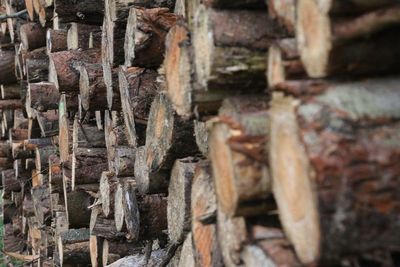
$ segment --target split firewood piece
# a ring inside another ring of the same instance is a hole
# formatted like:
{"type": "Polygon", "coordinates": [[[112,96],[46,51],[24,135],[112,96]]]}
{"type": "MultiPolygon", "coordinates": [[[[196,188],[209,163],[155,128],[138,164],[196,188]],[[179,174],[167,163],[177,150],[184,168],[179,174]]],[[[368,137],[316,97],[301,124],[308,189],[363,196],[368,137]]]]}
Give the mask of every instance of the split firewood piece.
{"type": "Polygon", "coordinates": [[[241,0],[237,1],[221,0],[203,0],[204,4],[208,6],[221,9],[240,8],[250,9],[255,8],[266,8],[266,6],[265,1],[261,0],[241,0]]]}
{"type": "Polygon", "coordinates": [[[35,156],[34,151],[30,150],[25,150],[24,147],[23,142],[13,142],[12,145],[12,155],[13,159],[21,159],[34,158],[35,156]]]}
{"type": "Polygon", "coordinates": [[[161,170],[154,172],[149,172],[149,169],[146,163],[147,157],[146,146],[141,146],[136,149],[135,161],[134,168],[134,176],[137,184],[138,190],[142,194],[167,192],[168,187],[168,183],[169,171],[161,170]]]}
{"type": "Polygon", "coordinates": [[[68,218],[69,227],[72,228],[89,227],[90,223],[91,210],[88,208],[92,203],[93,199],[87,192],[82,191],[74,190],[76,191],[67,192],[65,198],[67,202],[67,206],[68,218]]]}
{"type": "Polygon", "coordinates": [[[302,266],[295,254],[291,245],[284,235],[281,229],[277,228],[267,227],[260,225],[252,225],[249,227],[249,235],[252,243],[248,244],[243,248],[241,256],[245,266],[285,266],[298,267],[302,266]]]}
{"type": "Polygon", "coordinates": [[[306,79],[307,77],[303,64],[300,59],[300,56],[298,52],[296,40],[293,38],[288,38],[284,39],[281,39],[275,43],[270,46],[268,53],[268,62],[267,75],[268,85],[272,88],[274,88],[280,84],[284,83],[288,80],[293,80],[306,79]]]}
{"type": "Polygon", "coordinates": [[[126,29],[124,46],[125,54],[125,67],[133,66],[151,68],[158,68],[162,63],[164,58],[165,48],[165,38],[170,28],[175,25],[178,16],[173,13],[169,12],[168,8],[154,8],[150,9],[142,8],[130,8],[126,29]]]}
{"type": "Polygon", "coordinates": [[[106,266],[107,264],[111,264],[110,257],[113,255],[117,255],[119,259],[127,256],[136,254],[141,253],[143,249],[143,245],[140,243],[131,242],[133,243],[123,242],[121,242],[108,240],[104,240],[102,248],[102,262],[103,266],[106,266]]]}
{"type": "Polygon", "coordinates": [[[80,79],[79,84],[82,109],[92,111],[101,110],[106,110],[108,105],[107,98],[107,91],[103,76],[103,68],[101,64],[85,64],[80,67],[80,79]]]}
{"type": "Polygon", "coordinates": [[[290,35],[294,35],[296,19],[296,4],[297,4],[295,0],[267,0],[268,9],[268,13],[271,18],[274,19],[278,20],[278,22],[286,28],[290,34],[290,35]]]}
{"type": "Polygon", "coordinates": [[[193,246],[192,233],[189,233],[185,239],[184,243],[183,241],[182,249],[180,255],[179,267],[180,266],[194,267],[196,266],[195,257],[195,252],[193,248],[193,246]]]}
{"type": "Polygon", "coordinates": [[[150,110],[151,104],[159,89],[157,81],[158,74],[155,70],[132,67],[130,68],[120,68],[118,75],[119,77],[119,87],[121,100],[121,104],[124,117],[125,128],[127,133],[128,141],[131,146],[136,147],[141,140],[137,140],[138,138],[136,130],[136,126],[135,118],[139,124],[147,123],[150,110]]]}
{"type": "Polygon", "coordinates": [[[56,136],[59,132],[59,130],[58,125],[59,127],[58,118],[58,114],[56,110],[49,110],[45,112],[37,112],[37,116],[36,118],[39,124],[40,129],[41,131],[41,135],[44,137],[56,136]]]}
{"type": "Polygon", "coordinates": [[[101,46],[101,26],[83,24],[77,23],[71,23],[68,31],[67,42],[67,49],[79,49],[100,48],[101,46]]]}
{"type": "Polygon", "coordinates": [[[61,232],[58,238],[57,243],[60,266],[71,264],[90,264],[90,251],[89,240],[90,236],[89,233],[89,229],[83,228],[81,229],[71,229],[61,232]]]}
{"type": "Polygon", "coordinates": [[[98,129],[97,126],[89,124],[85,124],[81,122],[75,117],[73,127],[73,148],[106,148],[105,137],[104,131],[98,129]]]}
{"type": "Polygon", "coordinates": [[[167,228],[167,198],[161,195],[138,195],[135,193],[136,187],[134,180],[130,179],[125,179],[119,183],[115,195],[115,202],[114,215],[116,226],[119,231],[125,227],[127,231],[127,239],[134,240],[152,240],[153,238],[162,236],[167,228]]]}
{"type": "Polygon", "coordinates": [[[53,155],[57,153],[57,147],[52,145],[50,146],[48,146],[40,148],[36,148],[35,153],[35,163],[37,172],[48,173],[48,167],[49,160],[48,162],[49,156],[53,155]]]}
{"type": "Polygon", "coordinates": [[[71,184],[72,190],[75,190],[76,185],[89,184],[99,183],[101,176],[102,172],[108,169],[107,157],[106,148],[74,148],[72,154],[67,162],[64,162],[64,174],[71,179],[71,184]]]}
{"type": "Polygon", "coordinates": [[[170,169],[177,158],[182,158],[195,155],[198,151],[195,141],[193,137],[194,131],[193,120],[186,120],[176,114],[168,97],[163,93],[159,93],[155,98],[151,106],[146,134],[146,148],[147,158],[146,163],[150,173],[158,171],[162,169],[166,170],[170,169]]]}
{"type": "MultiPolygon", "coordinates": [[[[302,61],[309,76],[314,78],[345,74],[361,75],[372,74],[376,75],[391,72],[399,67],[397,48],[400,44],[399,32],[387,29],[400,23],[400,6],[396,5],[375,9],[359,15],[348,16],[343,20],[343,13],[337,10],[333,3],[339,1],[323,1],[303,0],[298,2],[297,7],[296,36],[302,61]]],[[[360,7],[367,6],[360,3],[360,7]]],[[[355,6],[358,4],[352,1],[355,6]]]]}
{"type": "Polygon", "coordinates": [[[79,92],[79,70],[76,68],[82,63],[100,63],[100,50],[93,48],[95,49],[81,50],[74,50],[64,51],[52,53],[49,56],[50,60],[49,69],[49,81],[54,83],[57,89],[61,92],[79,92]]]}
{"type": "Polygon", "coordinates": [[[59,103],[58,107],[59,121],[59,140],[60,158],[62,162],[66,161],[72,152],[73,145],[73,123],[69,117],[68,111],[70,111],[70,106],[78,106],[74,105],[76,99],[68,97],[66,94],[61,94],[59,103]]]}
{"type": "MultiPolygon", "coordinates": [[[[26,100],[26,108],[27,112],[33,113],[32,109],[42,112],[44,111],[58,109],[58,103],[60,96],[59,92],[53,83],[47,82],[41,82],[37,83],[29,83],[26,100]]],[[[33,114],[29,115],[28,113],[29,118],[33,116],[33,114]]]]}
{"type": "Polygon", "coordinates": [[[20,89],[20,85],[18,84],[12,84],[8,85],[2,85],[0,86],[1,90],[1,99],[19,99],[21,98],[20,89]]]}
{"type": "Polygon", "coordinates": [[[48,186],[44,185],[40,185],[42,186],[36,186],[31,189],[31,193],[33,204],[35,216],[39,223],[42,225],[49,221],[50,217],[50,193],[48,189],[48,186]]]}
{"type": "Polygon", "coordinates": [[[168,211],[167,209],[168,227],[169,239],[174,243],[179,243],[183,242],[187,234],[191,229],[191,193],[192,183],[196,161],[194,158],[187,158],[176,160],[171,172],[171,178],[168,190],[168,211]]]}
{"type": "Polygon", "coordinates": [[[114,239],[122,239],[125,237],[126,233],[118,231],[116,228],[114,220],[105,218],[102,215],[101,211],[101,207],[97,206],[92,208],[90,222],[90,234],[94,236],[98,236],[109,240],[114,239]]]}
{"type": "Polygon", "coordinates": [[[100,190],[100,197],[102,204],[102,212],[105,217],[109,217],[113,215],[114,213],[114,204],[115,206],[114,200],[116,189],[117,191],[118,179],[113,172],[105,171],[101,173],[99,192],[100,190]]]}
{"type": "Polygon", "coordinates": [[[62,30],[64,29],[58,30],[52,29],[48,29],[46,35],[46,41],[47,55],[51,55],[49,54],[51,53],[63,51],[68,49],[67,42],[67,38],[68,34],[67,30],[62,30]]]}
{"type": "Polygon", "coordinates": [[[41,26],[40,24],[31,22],[33,23],[27,23],[22,25],[19,30],[20,30],[20,35],[22,46],[24,50],[29,51],[42,47],[46,45],[46,29],[41,26]]]}
{"type": "Polygon", "coordinates": [[[77,2],[69,0],[57,0],[54,6],[54,10],[60,23],[77,22],[84,24],[101,25],[103,21],[104,13],[104,2],[97,0],[85,0],[77,2]]]}
{"type": "Polygon", "coordinates": [[[268,134],[268,99],[264,96],[253,95],[245,97],[234,97],[226,99],[222,105],[219,114],[219,119],[212,127],[209,139],[209,154],[212,164],[213,172],[215,181],[218,204],[222,211],[230,216],[239,215],[243,216],[261,214],[268,210],[268,203],[265,201],[270,194],[271,190],[271,184],[267,162],[267,151],[264,149],[268,134]]]}
{"type": "Polygon", "coordinates": [[[37,15],[39,19],[38,19],[42,27],[46,27],[45,26],[50,24],[53,19],[53,8],[52,8],[44,3],[44,1],[38,0],[33,0],[33,5],[35,12],[37,15]]]}
{"type": "Polygon", "coordinates": [[[249,90],[256,91],[264,91],[266,87],[265,75],[266,67],[265,53],[272,39],[288,36],[286,32],[276,21],[270,19],[265,11],[258,11],[240,10],[233,11],[208,9],[200,5],[196,14],[196,23],[193,32],[194,64],[197,77],[197,83],[204,89],[228,90],[237,89],[242,90],[246,89],[247,94],[249,90]],[[236,21],[240,21],[239,25],[236,21]]]}
{"type": "Polygon", "coordinates": [[[269,122],[270,131],[268,145],[274,196],[278,205],[280,218],[285,232],[292,243],[301,262],[305,264],[330,260],[338,260],[345,254],[358,254],[370,249],[397,246],[399,240],[392,239],[396,231],[397,223],[392,208],[400,199],[389,189],[399,187],[397,179],[398,171],[392,168],[398,160],[399,145],[397,141],[400,125],[396,122],[399,117],[399,94],[397,88],[398,79],[387,78],[348,83],[332,83],[325,86],[323,91],[314,95],[301,95],[296,98],[283,96],[280,92],[275,95],[271,105],[269,122]],[[378,230],[381,224],[361,223],[362,219],[373,215],[386,224],[385,231],[378,230]],[[388,190],[384,197],[380,194],[381,190],[388,190]],[[357,209],[361,206],[368,205],[369,209],[357,209]],[[341,212],[341,220],[337,219],[337,212],[341,212]],[[348,230],[352,232],[351,236],[347,235],[348,230]],[[369,244],[364,247],[359,244],[369,244]]]}

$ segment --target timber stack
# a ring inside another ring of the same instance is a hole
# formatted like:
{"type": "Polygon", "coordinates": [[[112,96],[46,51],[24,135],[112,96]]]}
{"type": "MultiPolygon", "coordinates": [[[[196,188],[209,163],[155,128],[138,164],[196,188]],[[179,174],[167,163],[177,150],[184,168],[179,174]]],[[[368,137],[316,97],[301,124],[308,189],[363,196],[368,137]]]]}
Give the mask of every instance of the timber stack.
{"type": "Polygon", "coordinates": [[[0,136],[0,163],[4,210],[4,253],[11,258],[16,258],[31,266],[118,266],[222,267],[379,266],[383,267],[400,266],[400,3],[396,0],[357,1],[323,0],[53,0],[1,0],[0,13],[0,136]]]}

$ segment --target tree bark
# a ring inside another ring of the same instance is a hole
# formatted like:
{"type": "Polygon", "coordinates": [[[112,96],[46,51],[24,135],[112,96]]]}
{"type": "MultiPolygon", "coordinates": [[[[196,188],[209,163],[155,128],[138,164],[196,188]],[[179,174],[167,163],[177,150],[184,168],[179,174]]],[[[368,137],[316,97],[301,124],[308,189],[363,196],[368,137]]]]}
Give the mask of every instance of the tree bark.
{"type": "Polygon", "coordinates": [[[54,83],[57,89],[61,92],[79,92],[79,71],[75,67],[82,62],[85,63],[100,63],[100,51],[97,49],[90,49],[83,51],[77,50],[63,51],[59,52],[51,53],[49,57],[50,58],[49,75],[49,81],[54,83]]]}
{"type": "Polygon", "coordinates": [[[30,51],[44,46],[46,45],[46,29],[41,26],[40,24],[36,23],[25,23],[27,24],[23,24],[20,28],[20,37],[23,47],[26,51],[30,51]]]}
{"type": "Polygon", "coordinates": [[[191,187],[196,163],[196,159],[191,158],[176,160],[171,172],[171,178],[168,190],[168,207],[167,211],[169,239],[174,243],[182,243],[185,239],[186,235],[191,229],[191,187]]]}
{"type": "Polygon", "coordinates": [[[317,78],[335,75],[343,75],[347,74],[360,75],[393,73],[393,70],[398,68],[399,62],[396,60],[399,56],[395,47],[398,47],[400,41],[397,30],[386,29],[399,23],[399,19],[400,7],[396,5],[380,9],[376,9],[360,15],[351,16],[345,19],[342,19],[328,12],[335,8],[327,5],[325,9],[320,9],[317,2],[306,0],[298,2],[298,13],[296,27],[298,45],[302,61],[308,74],[313,78],[317,78]],[[357,53],[352,53],[352,51],[357,51],[357,53]]]}
{"type": "Polygon", "coordinates": [[[70,0],[58,0],[55,6],[54,12],[58,15],[59,22],[65,23],[72,22],[78,22],[84,24],[99,25],[103,22],[104,10],[104,6],[103,1],[95,0],[86,0],[77,2],[70,0]]]}
{"type": "Polygon", "coordinates": [[[264,147],[268,133],[268,102],[265,96],[234,97],[226,99],[222,105],[219,114],[219,122],[214,123],[210,135],[210,139],[209,143],[210,149],[209,153],[212,164],[219,206],[223,212],[230,216],[240,215],[243,216],[261,214],[268,210],[268,206],[265,200],[269,195],[271,191],[271,182],[267,162],[267,151],[264,147]]]}
{"type": "Polygon", "coordinates": [[[174,111],[171,103],[164,93],[160,93],[154,100],[151,107],[147,128],[146,135],[147,165],[150,173],[158,171],[161,169],[170,169],[177,158],[181,158],[197,154],[197,147],[193,135],[193,121],[189,120],[185,120],[177,115],[174,111]]]}
{"type": "Polygon", "coordinates": [[[267,13],[263,11],[232,11],[208,9],[200,5],[197,12],[195,21],[197,22],[193,31],[194,64],[197,77],[197,82],[203,90],[223,89],[230,90],[237,88],[241,90],[246,89],[247,94],[249,90],[256,91],[262,91],[266,88],[265,77],[266,66],[265,53],[272,39],[276,38],[285,37],[288,33],[268,17],[267,13]],[[240,21],[239,25],[236,21],[240,21]]]}
{"type": "Polygon", "coordinates": [[[85,50],[91,48],[101,48],[101,27],[95,25],[91,25],[75,23],[71,23],[68,31],[67,40],[67,45],[68,49],[81,49],[85,50]]]}
{"type": "Polygon", "coordinates": [[[107,100],[107,91],[103,76],[103,69],[101,64],[84,64],[80,69],[80,79],[79,83],[81,100],[82,106],[84,110],[94,111],[99,110],[106,110],[108,105],[107,100]]]}
{"type": "Polygon", "coordinates": [[[118,75],[119,77],[119,87],[121,99],[121,104],[124,117],[125,128],[127,133],[128,141],[131,146],[136,147],[138,143],[141,143],[141,140],[137,140],[138,136],[136,130],[135,118],[140,123],[146,123],[148,119],[151,104],[159,88],[157,81],[158,74],[154,70],[132,67],[130,68],[120,68],[118,75]]]}
{"type": "Polygon", "coordinates": [[[12,85],[1,85],[1,98],[4,99],[19,99],[21,98],[20,91],[20,85],[18,84],[14,84],[12,85]]]}
{"type": "Polygon", "coordinates": [[[108,261],[110,253],[111,254],[118,255],[120,259],[121,258],[131,255],[137,254],[140,253],[143,248],[143,246],[139,243],[118,242],[114,241],[104,240],[102,250],[102,262],[103,266],[107,266],[105,265],[112,263],[108,261]]]}
{"type": "Polygon", "coordinates": [[[88,229],[70,229],[61,233],[58,239],[58,248],[59,258],[61,265],[70,264],[90,264],[89,234],[88,229]]]}
{"type": "Polygon", "coordinates": [[[397,100],[399,96],[396,90],[397,79],[377,79],[351,83],[326,84],[323,91],[312,96],[298,95],[296,99],[276,94],[273,100],[270,113],[269,153],[274,195],[278,205],[280,217],[286,234],[294,246],[297,254],[302,263],[337,261],[345,254],[356,254],[379,247],[396,246],[398,240],[393,239],[393,233],[399,229],[392,207],[400,200],[388,189],[397,187],[396,175],[397,170],[391,168],[396,160],[399,147],[396,141],[399,126],[396,120],[400,115],[397,100]],[[384,197],[378,196],[377,192],[385,187],[388,192],[384,197]],[[292,155],[290,167],[283,168],[289,154],[292,155]],[[363,224],[363,219],[373,215],[376,220],[363,224]],[[379,229],[385,224],[385,231],[375,235],[375,229],[379,229]],[[307,238],[307,243],[302,242],[303,238],[307,238]],[[368,209],[358,208],[367,205],[368,209]]]}
{"type": "Polygon", "coordinates": [[[46,40],[47,54],[50,55],[50,53],[58,52],[63,51],[68,49],[67,42],[67,30],[62,30],[48,29],[47,32],[46,36],[46,40]]]}
{"type": "Polygon", "coordinates": [[[164,59],[165,47],[165,38],[170,28],[176,24],[177,17],[174,13],[170,13],[167,8],[154,8],[150,9],[140,8],[130,8],[129,15],[127,21],[124,46],[125,54],[125,66],[133,66],[149,68],[156,68],[160,66],[164,59]]]}

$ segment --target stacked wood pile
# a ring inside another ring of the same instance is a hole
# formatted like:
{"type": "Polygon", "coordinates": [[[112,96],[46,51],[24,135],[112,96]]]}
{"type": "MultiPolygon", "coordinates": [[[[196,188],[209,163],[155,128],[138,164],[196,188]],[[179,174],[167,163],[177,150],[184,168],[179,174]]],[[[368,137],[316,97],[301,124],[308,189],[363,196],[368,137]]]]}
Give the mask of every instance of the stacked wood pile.
{"type": "Polygon", "coordinates": [[[5,253],[34,266],[274,266],[283,267],[312,266],[400,266],[400,77],[400,6],[396,0],[359,1],[319,0],[80,0],[2,0],[0,11],[0,109],[1,133],[0,152],[1,183],[4,193],[5,253]]]}

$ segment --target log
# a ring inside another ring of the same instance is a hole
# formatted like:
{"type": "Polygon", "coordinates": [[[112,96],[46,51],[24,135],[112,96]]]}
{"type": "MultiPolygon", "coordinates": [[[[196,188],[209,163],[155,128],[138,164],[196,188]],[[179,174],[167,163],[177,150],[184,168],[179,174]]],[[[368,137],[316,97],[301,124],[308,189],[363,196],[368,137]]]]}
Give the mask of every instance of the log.
{"type": "Polygon", "coordinates": [[[167,228],[167,199],[161,195],[153,194],[155,195],[136,195],[135,190],[136,188],[134,180],[126,179],[118,184],[115,196],[115,203],[114,214],[117,230],[121,230],[125,226],[127,230],[127,239],[132,240],[151,240],[156,237],[160,237],[167,228]]]}
{"type": "Polygon", "coordinates": [[[49,137],[58,135],[59,132],[58,115],[56,110],[50,110],[46,112],[37,112],[37,121],[38,121],[41,132],[42,137],[49,137]]]}
{"type": "Polygon", "coordinates": [[[269,153],[274,196],[278,205],[280,218],[285,232],[294,246],[296,253],[303,264],[314,262],[335,262],[345,254],[359,254],[379,247],[388,249],[392,246],[397,246],[397,240],[391,238],[398,227],[392,207],[399,199],[390,193],[389,188],[396,188],[396,170],[391,168],[396,160],[399,147],[396,141],[399,126],[396,120],[399,116],[397,84],[397,79],[387,78],[348,83],[332,83],[325,86],[323,91],[311,98],[305,95],[295,98],[277,93],[272,101],[270,115],[269,153]],[[373,215],[376,220],[364,224],[362,219],[373,215]],[[281,168],[288,160],[287,155],[290,155],[291,168],[281,168]],[[389,191],[384,197],[376,193],[383,188],[389,191]],[[383,223],[386,231],[379,230],[379,235],[375,235],[375,229],[381,229],[383,223]],[[360,205],[368,205],[369,209],[359,209],[360,205]],[[351,236],[346,234],[351,231],[351,236]],[[336,216],[340,213],[340,219],[336,216]]]}
{"type": "Polygon", "coordinates": [[[171,172],[171,178],[168,190],[168,207],[167,211],[169,239],[174,243],[182,243],[185,239],[186,235],[191,229],[191,189],[196,160],[190,157],[188,158],[176,160],[171,172]]]}
{"type": "Polygon", "coordinates": [[[17,99],[21,98],[20,91],[20,85],[18,84],[15,84],[11,85],[1,85],[1,99],[17,99]]]}
{"type": "Polygon", "coordinates": [[[79,50],[74,50],[64,51],[52,53],[49,56],[50,61],[49,70],[49,81],[54,83],[57,89],[61,92],[79,92],[79,71],[75,67],[82,62],[85,63],[100,63],[100,55],[99,50],[94,48],[83,51],[79,50]]]}
{"type": "Polygon", "coordinates": [[[117,147],[115,152],[115,158],[108,164],[111,164],[112,168],[112,169],[118,177],[132,177],[134,174],[134,168],[136,151],[130,147],[117,147]]]}
{"type": "Polygon", "coordinates": [[[204,156],[208,156],[209,152],[209,147],[208,142],[209,134],[207,128],[206,129],[207,125],[206,122],[195,120],[194,123],[194,133],[196,141],[197,146],[199,150],[204,156]]]}
{"type": "Polygon", "coordinates": [[[79,84],[82,109],[91,111],[102,110],[106,110],[108,105],[107,100],[107,91],[106,86],[104,82],[103,75],[103,69],[101,64],[84,64],[80,69],[80,77],[79,84]]]}
{"type": "Polygon", "coordinates": [[[104,240],[103,238],[92,235],[91,235],[89,239],[90,255],[91,266],[95,267],[102,266],[102,249],[104,240]]]}
{"type": "Polygon", "coordinates": [[[118,231],[116,228],[114,220],[110,219],[107,219],[102,216],[100,207],[96,207],[92,209],[92,211],[90,221],[90,233],[91,235],[101,237],[109,240],[112,239],[120,239],[124,238],[126,233],[118,231]]]}
{"type": "Polygon", "coordinates": [[[128,142],[126,138],[125,131],[122,119],[123,117],[118,112],[114,111],[110,112],[106,111],[105,114],[105,139],[108,159],[110,164],[109,163],[109,168],[112,169],[114,168],[112,163],[116,155],[116,151],[117,147],[122,146],[127,146],[128,142]]]}
{"type": "Polygon", "coordinates": [[[241,257],[240,252],[243,248],[243,244],[247,239],[246,223],[243,217],[231,217],[218,210],[217,215],[217,234],[219,245],[221,249],[221,252],[224,263],[225,266],[230,267],[237,266],[241,264],[241,257]]]}
{"type": "Polygon", "coordinates": [[[169,171],[160,170],[155,172],[149,172],[149,169],[146,163],[147,157],[147,152],[145,146],[141,146],[136,149],[135,161],[134,168],[134,177],[135,177],[139,192],[143,194],[152,193],[159,193],[166,192],[168,188],[168,181],[169,171]]]}
{"type": "Polygon", "coordinates": [[[32,150],[26,150],[25,151],[23,142],[16,142],[12,143],[12,157],[15,159],[21,159],[34,158],[35,156],[34,151],[32,150]]]}
{"type": "Polygon", "coordinates": [[[270,46],[268,53],[268,61],[267,76],[268,84],[272,89],[280,85],[278,84],[284,83],[289,80],[295,80],[306,79],[307,77],[304,67],[300,59],[300,55],[299,55],[296,42],[294,38],[285,38],[287,39],[282,39],[275,43],[270,46]]]}
{"type": "Polygon", "coordinates": [[[62,30],[48,29],[46,35],[46,42],[47,54],[50,55],[50,53],[58,52],[63,51],[68,49],[67,42],[67,30],[62,30]]]}
{"type": "Polygon", "coordinates": [[[71,23],[68,31],[67,40],[67,46],[68,50],[73,49],[83,49],[83,50],[91,48],[101,48],[101,30],[100,26],[75,23],[71,23]]]}
{"type": "Polygon", "coordinates": [[[32,59],[26,59],[25,66],[26,64],[26,71],[27,81],[30,83],[40,82],[43,81],[47,81],[48,77],[49,69],[49,61],[47,56],[43,54],[44,58],[32,59]]]}
{"type": "Polygon", "coordinates": [[[241,0],[237,1],[217,0],[203,0],[204,4],[207,6],[221,9],[242,8],[250,9],[255,8],[266,8],[265,1],[255,0],[241,0]]]}
{"type": "Polygon", "coordinates": [[[105,217],[113,216],[114,212],[114,198],[116,190],[117,190],[118,180],[114,173],[107,171],[101,173],[99,192],[100,192],[100,198],[102,202],[102,212],[105,217]]]}
{"type": "Polygon", "coordinates": [[[269,18],[266,12],[260,11],[232,11],[208,9],[200,5],[197,11],[195,19],[196,23],[193,33],[194,64],[197,77],[197,82],[203,90],[223,89],[228,90],[235,88],[241,90],[247,88],[246,92],[260,90],[264,90],[266,86],[264,74],[266,69],[265,52],[273,38],[285,37],[287,35],[286,31],[275,22],[269,18]],[[239,25],[236,21],[240,21],[239,25]]]}
{"type": "Polygon", "coordinates": [[[158,68],[162,63],[164,58],[165,46],[165,38],[170,28],[176,24],[177,16],[173,13],[169,12],[168,8],[154,8],[150,9],[140,8],[130,8],[129,15],[127,21],[124,46],[125,54],[125,67],[133,66],[149,68],[158,68]]]}
{"type": "Polygon", "coordinates": [[[2,187],[4,191],[11,194],[11,191],[21,191],[21,186],[20,181],[16,179],[15,172],[15,170],[11,169],[6,169],[1,172],[2,176],[2,187]]]}
{"type": "Polygon", "coordinates": [[[141,252],[143,248],[143,246],[139,243],[133,243],[123,242],[104,240],[102,250],[102,262],[103,266],[110,264],[109,260],[110,254],[118,255],[120,259],[121,258],[131,255],[137,254],[141,252]]]}
{"type": "Polygon", "coordinates": [[[125,257],[114,262],[111,264],[107,266],[111,267],[119,267],[128,266],[132,267],[149,266],[161,266],[165,265],[165,262],[168,262],[169,255],[166,249],[160,249],[152,252],[151,255],[150,259],[146,259],[147,257],[143,254],[138,254],[125,257]]]}
{"type": "Polygon", "coordinates": [[[180,266],[196,267],[195,258],[193,246],[192,235],[193,234],[189,233],[186,238],[182,246],[182,251],[181,249],[179,265],[180,266]]]}
{"type": "Polygon", "coordinates": [[[132,67],[130,68],[120,68],[118,73],[119,81],[119,86],[122,110],[123,111],[125,127],[129,144],[134,147],[142,140],[138,140],[138,135],[137,137],[135,118],[139,122],[147,122],[152,101],[159,90],[159,86],[157,80],[158,75],[155,70],[132,67]]]}
{"type": "Polygon", "coordinates": [[[249,231],[249,236],[253,242],[244,247],[241,255],[245,266],[289,266],[298,267],[302,266],[295,254],[290,244],[281,229],[273,227],[266,227],[262,225],[251,225],[249,231]]]}
{"type": "Polygon", "coordinates": [[[146,134],[147,165],[150,172],[155,172],[161,169],[165,170],[170,169],[177,158],[181,158],[197,154],[197,147],[193,135],[193,121],[182,118],[175,113],[167,96],[163,93],[159,93],[153,101],[150,111],[146,134]]]}
{"type": "Polygon", "coordinates": [[[64,166],[63,170],[65,175],[71,179],[72,190],[74,190],[76,185],[99,183],[102,172],[107,170],[108,167],[106,149],[104,148],[74,148],[72,154],[67,162],[64,162],[64,166]]]}
{"type": "Polygon", "coordinates": [[[60,95],[54,84],[49,82],[41,82],[39,83],[30,83],[28,86],[28,90],[26,100],[26,109],[29,117],[33,117],[34,112],[32,109],[42,112],[49,110],[58,109],[58,102],[60,95]]]}
{"type": "Polygon", "coordinates": [[[19,99],[7,99],[3,100],[0,100],[0,109],[4,110],[9,109],[9,110],[20,109],[23,107],[22,101],[19,99]]]}
{"type": "Polygon", "coordinates": [[[59,258],[61,266],[68,264],[90,264],[89,234],[89,229],[68,229],[70,230],[63,231],[58,238],[58,248],[59,258]]]}
{"type": "Polygon", "coordinates": [[[41,26],[40,24],[31,22],[33,23],[29,23],[23,24],[20,28],[20,37],[23,49],[27,51],[29,51],[42,47],[46,45],[46,29],[41,26]]]}
{"type": "Polygon", "coordinates": [[[112,69],[108,67],[110,65],[103,63],[103,74],[104,82],[106,86],[107,102],[108,109],[120,111],[121,109],[120,94],[118,80],[118,69],[116,68],[112,69]]]}
{"type": "Polygon", "coordinates": [[[5,142],[0,142],[0,157],[10,157],[12,153],[10,152],[12,152],[11,147],[12,149],[12,145],[9,144],[11,143],[5,142]]]}
{"type": "Polygon", "coordinates": [[[34,211],[35,216],[38,221],[40,225],[44,225],[49,218],[50,220],[50,193],[47,186],[45,185],[41,185],[43,186],[37,186],[32,188],[31,191],[32,198],[34,211]]]}
{"type": "Polygon", "coordinates": [[[58,0],[55,6],[54,11],[58,16],[59,22],[65,23],[72,22],[79,22],[83,24],[100,25],[102,24],[104,13],[104,5],[102,1],[94,0],[86,0],[77,2],[70,0],[58,0]]]}
{"type": "Polygon", "coordinates": [[[287,29],[290,34],[290,35],[294,35],[296,19],[296,1],[292,0],[267,0],[268,12],[269,16],[273,19],[275,19],[282,25],[287,29]]]}
{"type": "Polygon", "coordinates": [[[35,160],[36,170],[39,172],[43,173],[47,173],[49,161],[48,160],[51,155],[53,155],[57,154],[57,147],[55,146],[49,146],[41,148],[36,148],[35,153],[35,160]]]}
{"type": "Polygon", "coordinates": [[[254,95],[245,97],[233,97],[225,100],[219,112],[220,120],[213,125],[210,135],[209,144],[210,149],[209,154],[212,164],[218,201],[219,206],[223,212],[230,216],[238,215],[245,216],[265,213],[269,207],[265,200],[269,195],[271,191],[271,181],[269,174],[267,163],[267,150],[263,149],[268,133],[268,103],[266,97],[254,95]]]}
{"type": "Polygon", "coordinates": [[[73,127],[73,148],[106,148],[105,140],[105,136],[104,131],[98,129],[97,126],[82,123],[75,117],[73,127]]]}
{"type": "Polygon", "coordinates": [[[399,44],[399,39],[396,31],[388,30],[383,30],[399,23],[399,17],[400,7],[396,5],[370,11],[366,13],[342,19],[330,13],[332,7],[328,4],[325,9],[320,9],[317,2],[306,0],[298,2],[296,29],[296,35],[301,56],[302,61],[309,76],[316,78],[337,75],[343,75],[347,74],[360,75],[392,73],[397,68],[399,63],[396,59],[398,57],[396,48],[399,44]],[[356,54],[350,51],[358,51],[356,54]],[[315,26],[315,28],[309,28],[315,26]]]}
{"type": "Polygon", "coordinates": [[[68,192],[66,197],[68,210],[68,216],[69,228],[89,227],[91,213],[88,207],[92,204],[92,199],[90,195],[82,191],[71,191],[73,192],[68,192]]]}

